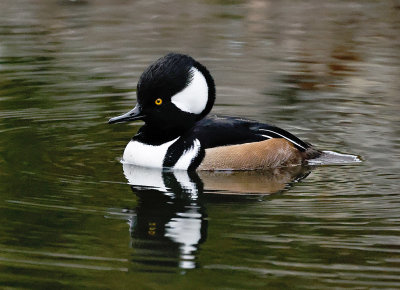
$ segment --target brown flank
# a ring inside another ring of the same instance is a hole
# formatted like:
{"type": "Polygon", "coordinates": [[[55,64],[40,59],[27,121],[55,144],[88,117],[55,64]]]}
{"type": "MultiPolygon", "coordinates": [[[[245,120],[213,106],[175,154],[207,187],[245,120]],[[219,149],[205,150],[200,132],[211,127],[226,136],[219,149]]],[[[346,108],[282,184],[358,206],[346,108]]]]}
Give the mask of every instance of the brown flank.
{"type": "Polygon", "coordinates": [[[205,157],[204,159],[198,168],[198,170],[245,170],[264,169],[278,167],[297,165],[301,164],[305,159],[308,154],[300,152],[292,143],[282,138],[275,138],[258,142],[224,146],[206,149],[205,157]]]}

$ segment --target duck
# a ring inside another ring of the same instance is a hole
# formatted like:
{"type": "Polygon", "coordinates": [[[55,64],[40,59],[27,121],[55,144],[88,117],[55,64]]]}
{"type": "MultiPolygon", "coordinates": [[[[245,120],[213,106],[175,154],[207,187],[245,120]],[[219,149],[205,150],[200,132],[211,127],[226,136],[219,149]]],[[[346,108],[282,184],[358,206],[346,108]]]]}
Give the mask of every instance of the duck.
{"type": "Polygon", "coordinates": [[[319,157],[322,152],[309,143],[304,141],[285,130],[272,125],[238,117],[209,115],[216,98],[216,90],[214,80],[207,68],[189,55],[177,53],[169,53],[154,62],[142,73],[137,84],[137,104],[133,109],[122,115],[109,119],[109,124],[140,120],[145,123],[130,140],[123,153],[122,162],[142,167],[161,168],[192,171],[237,170],[258,170],[306,164],[308,160],[319,157]]]}

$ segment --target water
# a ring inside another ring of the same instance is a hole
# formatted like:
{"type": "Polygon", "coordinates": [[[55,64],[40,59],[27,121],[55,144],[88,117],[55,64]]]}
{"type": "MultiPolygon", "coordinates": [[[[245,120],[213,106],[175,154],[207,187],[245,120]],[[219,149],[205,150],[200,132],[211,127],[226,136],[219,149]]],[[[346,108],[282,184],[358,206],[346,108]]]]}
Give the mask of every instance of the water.
{"type": "Polygon", "coordinates": [[[141,289],[176,288],[180,289],[329,288],[400,288],[400,241],[399,150],[400,8],[398,1],[202,1],[61,1],[5,0],[0,3],[0,278],[1,288],[90,288],[141,289]],[[146,66],[169,51],[183,52],[193,56],[209,68],[217,84],[217,101],[212,113],[239,116],[276,124],[322,149],[358,155],[364,162],[330,166],[315,166],[258,172],[163,172],[133,168],[119,162],[123,149],[140,124],[107,125],[108,118],[124,113],[134,106],[136,81],[146,66]]]}

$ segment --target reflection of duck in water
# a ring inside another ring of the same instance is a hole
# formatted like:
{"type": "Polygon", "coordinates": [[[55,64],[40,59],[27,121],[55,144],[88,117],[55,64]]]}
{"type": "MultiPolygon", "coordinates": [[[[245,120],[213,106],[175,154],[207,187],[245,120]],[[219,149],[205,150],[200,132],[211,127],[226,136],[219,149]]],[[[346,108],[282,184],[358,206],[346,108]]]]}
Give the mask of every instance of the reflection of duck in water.
{"type": "Polygon", "coordinates": [[[136,260],[139,259],[142,264],[150,263],[152,267],[156,265],[160,266],[160,270],[165,270],[164,267],[177,267],[183,269],[196,268],[196,257],[199,246],[207,237],[207,222],[204,208],[199,200],[202,192],[202,182],[195,172],[189,173],[185,171],[169,172],[151,168],[142,168],[124,164],[124,173],[133,191],[139,198],[139,204],[130,220],[130,228],[132,240],[132,246],[135,250],[136,260]]]}
{"type": "Polygon", "coordinates": [[[282,191],[289,185],[306,177],[311,172],[311,167],[307,166],[299,166],[287,167],[258,171],[199,171],[165,170],[154,168],[146,168],[128,164],[123,164],[124,173],[129,183],[137,189],[156,189],[171,195],[176,196],[176,192],[183,197],[199,197],[206,198],[210,194],[228,194],[232,195],[247,194],[260,194],[262,195],[276,193],[282,191]],[[206,196],[202,195],[204,189],[206,196]]]}
{"type": "Polygon", "coordinates": [[[146,69],[140,78],[137,87],[137,98],[138,102],[135,108],[124,115],[110,119],[108,123],[113,123],[137,120],[143,120],[145,124],[128,144],[124,152],[123,158],[125,162],[139,166],[161,168],[165,167],[177,169],[190,170],[198,169],[203,170],[247,170],[262,169],[302,164],[306,160],[318,157],[321,153],[310,145],[285,130],[269,125],[239,118],[228,117],[206,116],[212,108],[215,100],[215,87],[213,79],[206,68],[189,56],[171,53],[160,59],[146,69]]]}
{"type": "Polygon", "coordinates": [[[272,193],[282,191],[289,182],[306,176],[308,172],[304,167],[296,170],[293,166],[284,172],[280,170],[257,172],[200,172],[200,176],[195,172],[178,170],[170,171],[154,168],[146,168],[123,164],[124,173],[133,191],[139,198],[139,204],[132,214],[129,221],[132,240],[132,246],[135,250],[133,261],[139,262],[142,266],[148,264],[154,269],[155,264],[162,270],[166,268],[175,268],[188,269],[197,267],[196,259],[200,244],[206,240],[208,226],[205,212],[204,201],[217,199],[223,201],[227,193],[231,197],[236,194],[251,193],[272,193]],[[220,193],[224,195],[215,195],[220,193]]]}

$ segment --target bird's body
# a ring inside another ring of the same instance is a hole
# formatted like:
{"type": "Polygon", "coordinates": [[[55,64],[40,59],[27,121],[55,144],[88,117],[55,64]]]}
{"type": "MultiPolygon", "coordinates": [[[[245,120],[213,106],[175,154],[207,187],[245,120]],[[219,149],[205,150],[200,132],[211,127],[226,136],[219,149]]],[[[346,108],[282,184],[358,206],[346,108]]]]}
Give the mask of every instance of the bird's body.
{"type": "Polygon", "coordinates": [[[128,144],[124,152],[123,158],[124,162],[146,167],[169,168],[188,170],[250,170],[301,164],[308,159],[317,157],[320,152],[307,143],[286,131],[277,127],[266,124],[240,118],[212,116],[206,117],[213,105],[215,98],[215,88],[213,79],[206,68],[188,56],[179,54],[169,54],[152,64],[142,75],[138,84],[138,104],[133,110],[122,116],[110,119],[111,123],[141,119],[146,122],[128,144]]]}

